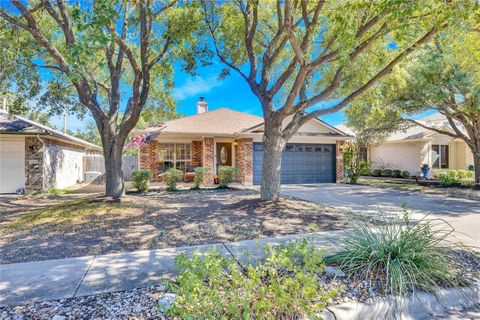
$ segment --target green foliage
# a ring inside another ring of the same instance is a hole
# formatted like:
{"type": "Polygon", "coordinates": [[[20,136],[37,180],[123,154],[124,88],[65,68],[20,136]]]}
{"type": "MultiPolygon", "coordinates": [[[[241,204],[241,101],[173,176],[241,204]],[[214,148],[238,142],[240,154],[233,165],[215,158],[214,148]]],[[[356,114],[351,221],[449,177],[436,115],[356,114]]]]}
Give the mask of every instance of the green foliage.
{"type": "Polygon", "coordinates": [[[475,186],[475,181],[472,179],[462,179],[459,181],[461,186],[466,187],[471,187],[475,186]]]}
{"type": "Polygon", "coordinates": [[[448,170],[447,172],[447,176],[452,179],[457,179],[458,177],[457,171],[453,170],[448,170]]]}
{"type": "Polygon", "coordinates": [[[148,191],[149,186],[150,182],[153,177],[153,173],[148,170],[137,170],[133,172],[132,173],[133,186],[139,191],[142,192],[148,191]]]}
{"type": "Polygon", "coordinates": [[[382,169],[375,169],[372,171],[372,175],[375,177],[379,177],[382,176],[382,169]]]}
{"type": "Polygon", "coordinates": [[[467,179],[474,179],[475,173],[474,171],[467,171],[465,177],[467,179]]]}
{"type": "Polygon", "coordinates": [[[382,172],[382,176],[385,177],[392,177],[393,175],[393,170],[391,169],[383,169],[382,172]]]}
{"type": "Polygon", "coordinates": [[[401,170],[396,169],[392,171],[392,176],[396,178],[398,178],[402,177],[402,173],[401,170]]]}
{"type": "Polygon", "coordinates": [[[457,170],[456,174],[459,179],[463,179],[467,178],[467,171],[465,170],[457,170]]]}
{"type": "Polygon", "coordinates": [[[164,177],[165,175],[165,181],[167,186],[167,190],[170,191],[175,191],[177,188],[177,183],[183,181],[183,171],[175,168],[170,168],[165,172],[164,177]]]}
{"type": "Polygon", "coordinates": [[[208,169],[204,167],[198,167],[196,168],[195,169],[195,174],[193,182],[194,184],[194,188],[199,189],[202,184],[205,177],[206,172],[207,174],[208,169]]]}
{"type": "Polygon", "coordinates": [[[344,149],[343,156],[344,165],[344,169],[347,174],[347,178],[351,184],[356,184],[359,177],[370,172],[370,166],[368,162],[362,159],[358,145],[354,144],[347,144],[344,149]]]}
{"type": "Polygon", "coordinates": [[[424,218],[413,223],[405,207],[402,219],[397,216],[383,216],[380,222],[373,227],[365,221],[352,223],[352,229],[347,232],[347,237],[338,253],[325,259],[328,262],[337,263],[349,276],[358,280],[365,280],[373,284],[378,283],[384,293],[402,296],[410,292],[417,290],[435,291],[441,288],[458,286],[466,283],[459,262],[450,251],[453,247],[447,238],[455,230],[443,220],[436,219],[428,220],[424,218]]]}
{"type": "Polygon", "coordinates": [[[219,184],[220,188],[227,188],[229,184],[235,181],[236,181],[238,174],[238,168],[233,166],[220,166],[218,169],[218,174],[220,179],[220,183],[219,184]]]}
{"type": "Polygon", "coordinates": [[[410,172],[405,170],[406,171],[402,171],[401,176],[404,178],[409,178],[411,177],[410,172]]]}
{"type": "Polygon", "coordinates": [[[182,254],[176,258],[176,266],[180,270],[180,274],[175,283],[168,288],[178,295],[175,303],[166,314],[184,319],[294,319],[308,317],[315,317],[315,313],[321,311],[329,299],[336,296],[339,290],[324,290],[320,285],[317,277],[324,270],[323,252],[308,244],[305,240],[275,246],[271,244],[265,248],[265,262],[254,265],[248,265],[244,270],[233,258],[222,256],[214,247],[202,255],[197,253],[192,256],[182,254]]]}

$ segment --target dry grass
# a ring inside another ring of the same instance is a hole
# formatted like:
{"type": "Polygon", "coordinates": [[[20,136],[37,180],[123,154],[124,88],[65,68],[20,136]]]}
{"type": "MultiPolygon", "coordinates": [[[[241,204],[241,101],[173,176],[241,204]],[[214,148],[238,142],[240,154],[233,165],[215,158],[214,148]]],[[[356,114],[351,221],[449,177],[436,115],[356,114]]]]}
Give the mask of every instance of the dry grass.
{"type": "Polygon", "coordinates": [[[0,201],[0,248],[2,252],[0,263],[7,263],[129,251],[235,241],[249,239],[344,228],[349,217],[346,212],[304,201],[286,198],[276,203],[260,201],[258,194],[252,191],[228,190],[162,192],[145,195],[127,195],[122,203],[110,203],[97,196],[66,195],[53,198],[25,198],[0,201]]]}

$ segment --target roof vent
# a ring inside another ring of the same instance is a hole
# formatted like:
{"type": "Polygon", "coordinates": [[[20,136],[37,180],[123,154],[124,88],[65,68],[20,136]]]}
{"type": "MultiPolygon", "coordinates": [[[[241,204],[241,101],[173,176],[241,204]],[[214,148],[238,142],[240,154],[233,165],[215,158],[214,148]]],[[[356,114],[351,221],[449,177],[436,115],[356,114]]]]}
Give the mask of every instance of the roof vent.
{"type": "Polygon", "coordinates": [[[197,103],[197,114],[208,112],[208,103],[206,102],[204,97],[200,97],[198,102],[197,103]]]}

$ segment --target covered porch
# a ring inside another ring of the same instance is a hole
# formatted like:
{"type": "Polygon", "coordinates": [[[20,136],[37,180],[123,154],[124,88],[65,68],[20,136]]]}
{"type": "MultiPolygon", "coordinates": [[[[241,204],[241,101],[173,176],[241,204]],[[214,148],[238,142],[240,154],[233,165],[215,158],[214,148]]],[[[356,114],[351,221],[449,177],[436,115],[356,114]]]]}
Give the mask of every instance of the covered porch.
{"type": "Polygon", "coordinates": [[[170,168],[175,168],[184,172],[184,181],[188,182],[192,181],[195,174],[195,168],[200,167],[204,167],[208,170],[203,183],[209,184],[213,183],[214,176],[218,171],[218,167],[223,166],[234,166],[238,168],[239,175],[238,182],[245,184],[251,184],[253,180],[252,165],[252,139],[239,137],[218,137],[212,136],[190,137],[184,137],[161,135],[154,140],[140,148],[140,168],[150,170],[154,175],[154,182],[163,182],[164,172],[170,168]]]}

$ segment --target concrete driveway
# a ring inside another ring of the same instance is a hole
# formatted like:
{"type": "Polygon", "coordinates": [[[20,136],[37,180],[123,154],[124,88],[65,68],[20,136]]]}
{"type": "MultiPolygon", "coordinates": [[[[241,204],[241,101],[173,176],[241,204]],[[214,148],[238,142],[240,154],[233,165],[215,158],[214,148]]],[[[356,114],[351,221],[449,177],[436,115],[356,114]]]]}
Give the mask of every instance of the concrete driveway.
{"type": "Polygon", "coordinates": [[[413,192],[376,188],[364,186],[341,184],[313,184],[311,185],[282,185],[282,194],[317,203],[370,214],[377,214],[381,211],[385,213],[396,213],[402,211],[401,207],[404,202],[413,212],[413,218],[419,218],[428,213],[433,217],[445,219],[454,226],[457,231],[457,238],[467,245],[480,248],[480,201],[447,197],[439,195],[431,195],[413,192]]]}

